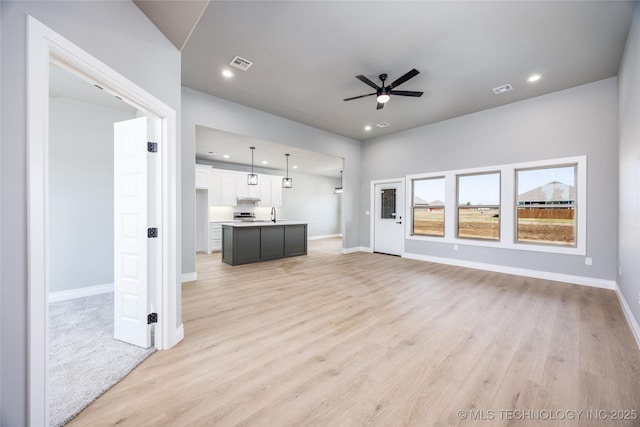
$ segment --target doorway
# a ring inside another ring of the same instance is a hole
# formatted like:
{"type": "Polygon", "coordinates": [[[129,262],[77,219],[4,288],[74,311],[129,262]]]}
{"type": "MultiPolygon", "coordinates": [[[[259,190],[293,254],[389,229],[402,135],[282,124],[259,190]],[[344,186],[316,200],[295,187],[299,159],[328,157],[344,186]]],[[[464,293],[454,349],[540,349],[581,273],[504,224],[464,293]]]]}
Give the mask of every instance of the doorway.
{"type": "Polygon", "coordinates": [[[50,255],[49,245],[51,229],[48,220],[50,207],[48,195],[49,143],[49,65],[54,62],[111,94],[124,100],[139,110],[160,117],[160,132],[158,157],[160,204],[157,220],[159,231],[157,244],[158,252],[157,289],[154,302],[160,314],[155,330],[155,347],[159,349],[171,348],[181,340],[183,335],[182,325],[178,318],[178,300],[177,205],[177,175],[176,112],[101,62],[31,17],[28,17],[28,115],[28,205],[27,218],[29,239],[28,256],[28,304],[29,308],[28,331],[29,354],[28,367],[28,383],[29,421],[31,425],[47,425],[49,420],[48,407],[48,294],[50,287],[49,267],[50,255]]]}
{"type": "Polygon", "coordinates": [[[373,183],[373,195],[372,199],[373,207],[372,211],[373,213],[372,227],[373,233],[373,251],[380,253],[392,255],[401,256],[403,252],[404,236],[404,183],[402,180],[394,181],[373,183]]]}

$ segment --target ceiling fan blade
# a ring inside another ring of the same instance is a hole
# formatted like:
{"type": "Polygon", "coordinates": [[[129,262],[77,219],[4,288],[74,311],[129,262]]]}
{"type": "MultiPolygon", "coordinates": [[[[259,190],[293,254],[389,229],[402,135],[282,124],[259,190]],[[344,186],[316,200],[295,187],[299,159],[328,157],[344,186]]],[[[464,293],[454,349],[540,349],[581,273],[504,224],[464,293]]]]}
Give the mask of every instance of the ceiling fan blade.
{"type": "Polygon", "coordinates": [[[402,76],[397,79],[388,86],[389,89],[394,89],[392,88],[396,87],[419,74],[419,70],[413,69],[412,70],[408,72],[402,76]]]}
{"type": "Polygon", "coordinates": [[[384,103],[379,103],[378,101],[377,106],[376,110],[377,109],[378,110],[383,108],[384,107],[384,103]]]}
{"type": "Polygon", "coordinates": [[[342,101],[348,101],[361,98],[370,96],[375,95],[376,95],[376,93],[373,93],[369,94],[358,96],[347,98],[342,101]]]}
{"type": "Polygon", "coordinates": [[[417,91],[404,91],[392,90],[391,89],[390,94],[395,95],[408,96],[415,97],[419,97],[423,95],[423,92],[417,91]]]}
{"type": "Polygon", "coordinates": [[[379,89],[379,86],[378,86],[373,82],[366,77],[362,75],[359,75],[355,77],[358,79],[369,86],[375,89],[379,89]]]}

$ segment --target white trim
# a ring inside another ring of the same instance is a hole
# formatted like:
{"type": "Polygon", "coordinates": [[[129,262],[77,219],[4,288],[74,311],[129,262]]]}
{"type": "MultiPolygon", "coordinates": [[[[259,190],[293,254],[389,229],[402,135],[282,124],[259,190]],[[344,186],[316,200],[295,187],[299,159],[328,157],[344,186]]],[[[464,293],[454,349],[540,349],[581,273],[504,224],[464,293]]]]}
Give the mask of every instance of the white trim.
{"type": "Polygon", "coordinates": [[[626,301],[617,283],[615,285],[615,290],[619,300],[623,312],[638,346],[640,349],[640,326],[634,317],[629,306],[626,301]]]}
{"type": "Polygon", "coordinates": [[[181,283],[191,282],[192,281],[196,281],[197,279],[197,272],[192,272],[190,273],[183,273],[181,279],[181,283]]]}
{"type": "Polygon", "coordinates": [[[175,330],[175,335],[178,339],[178,343],[179,342],[184,338],[184,325],[181,323],[175,330]]]}
{"type": "MultiPolygon", "coordinates": [[[[370,181],[370,207],[369,214],[370,218],[369,222],[370,236],[369,244],[371,248],[370,252],[373,252],[373,248],[375,247],[375,202],[376,204],[375,195],[375,186],[379,184],[385,184],[400,183],[402,187],[401,191],[406,194],[406,182],[405,178],[396,178],[394,179],[388,179],[374,180],[370,181]]],[[[405,241],[404,234],[406,233],[408,221],[407,212],[407,201],[405,196],[403,218],[403,228],[404,228],[401,251],[401,254],[404,253],[405,241]]]]}
{"type": "Polygon", "coordinates": [[[372,249],[367,247],[359,246],[361,247],[342,248],[342,254],[348,254],[358,252],[367,252],[372,253],[372,249]]]}
{"type": "Polygon", "coordinates": [[[424,255],[412,253],[404,253],[403,257],[410,259],[437,263],[496,272],[556,281],[600,288],[613,290],[615,287],[615,282],[611,280],[602,279],[571,275],[528,269],[490,264],[440,257],[424,255]]]}
{"type": "Polygon", "coordinates": [[[162,315],[155,329],[155,345],[157,349],[167,349],[177,344],[182,336],[177,326],[178,258],[178,228],[177,167],[176,114],[174,110],[91,55],[56,33],[29,15],[27,21],[27,172],[28,200],[27,210],[28,238],[28,282],[27,286],[28,308],[28,392],[28,425],[48,425],[47,343],[48,339],[48,249],[48,184],[49,62],[53,61],[92,82],[100,84],[106,92],[118,95],[137,108],[160,118],[161,122],[160,170],[161,180],[159,184],[162,198],[159,227],[162,231],[159,238],[161,262],[158,288],[155,294],[155,306],[162,315]]]}
{"type": "Polygon", "coordinates": [[[114,284],[112,283],[107,284],[97,285],[73,289],[61,291],[53,292],[49,292],[49,298],[48,296],[49,303],[64,301],[84,297],[108,293],[112,293],[114,289],[114,284]]]}
{"type": "Polygon", "coordinates": [[[327,234],[329,235],[325,235],[309,236],[308,238],[309,242],[311,240],[316,240],[332,238],[342,237],[342,234],[327,234]]]}
{"type": "Polygon", "coordinates": [[[410,240],[468,245],[508,249],[587,256],[586,239],[587,178],[587,156],[579,156],[528,162],[507,164],[476,168],[407,175],[405,190],[406,219],[405,238],[410,240]],[[542,167],[551,167],[564,164],[577,164],[577,191],[576,246],[572,247],[543,244],[533,244],[515,242],[515,170],[542,167]],[[458,238],[456,234],[456,196],[457,192],[456,177],[460,175],[483,173],[487,172],[500,172],[501,180],[500,231],[500,241],[458,238]],[[445,237],[411,235],[411,225],[413,220],[412,203],[412,180],[417,179],[445,177],[445,237]]]}

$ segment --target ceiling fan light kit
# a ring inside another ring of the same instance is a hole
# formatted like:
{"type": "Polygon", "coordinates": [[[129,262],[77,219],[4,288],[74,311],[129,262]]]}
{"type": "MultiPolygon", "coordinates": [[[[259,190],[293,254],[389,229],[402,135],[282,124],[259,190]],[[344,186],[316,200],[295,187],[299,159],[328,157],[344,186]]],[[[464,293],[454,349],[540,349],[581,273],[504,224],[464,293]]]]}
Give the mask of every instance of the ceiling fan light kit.
{"type": "Polygon", "coordinates": [[[377,107],[378,110],[383,108],[385,103],[387,103],[390,99],[391,95],[396,95],[414,97],[419,97],[423,95],[423,92],[419,91],[399,91],[393,89],[396,87],[419,74],[419,70],[413,69],[386,86],[385,87],[385,82],[388,78],[388,74],[382,74],[378,76],[382,83],[380,87],[363,75],[356,76],[356,78],[376,90],[377,92],[343,99],[344,101],[348,101],[365,97],[376,95],[377,107]]]}

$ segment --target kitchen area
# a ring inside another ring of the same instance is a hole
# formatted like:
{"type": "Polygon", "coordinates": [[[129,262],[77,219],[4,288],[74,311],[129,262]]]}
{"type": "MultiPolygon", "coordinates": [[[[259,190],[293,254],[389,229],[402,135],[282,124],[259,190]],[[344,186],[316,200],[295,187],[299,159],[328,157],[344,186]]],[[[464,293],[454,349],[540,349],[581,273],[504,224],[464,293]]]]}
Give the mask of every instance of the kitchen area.
{"type": "Polygon", "coordinates": [[[286,170],[281,172],[262,169],[257,174],[257,185],[248,185],[248,170],[221,169],[227,167],[243,168],[234,165],[197,163],[196,168],[196,253],[219,254],[223,263],[234,265],[307,254],[307,240],[340,236],[340,196],[335,190],[340,184],[340,180],[330,177],[291,173],[286,170]],[[291,187],[283,187],[284,177],[290,177],[291,187]]]}

